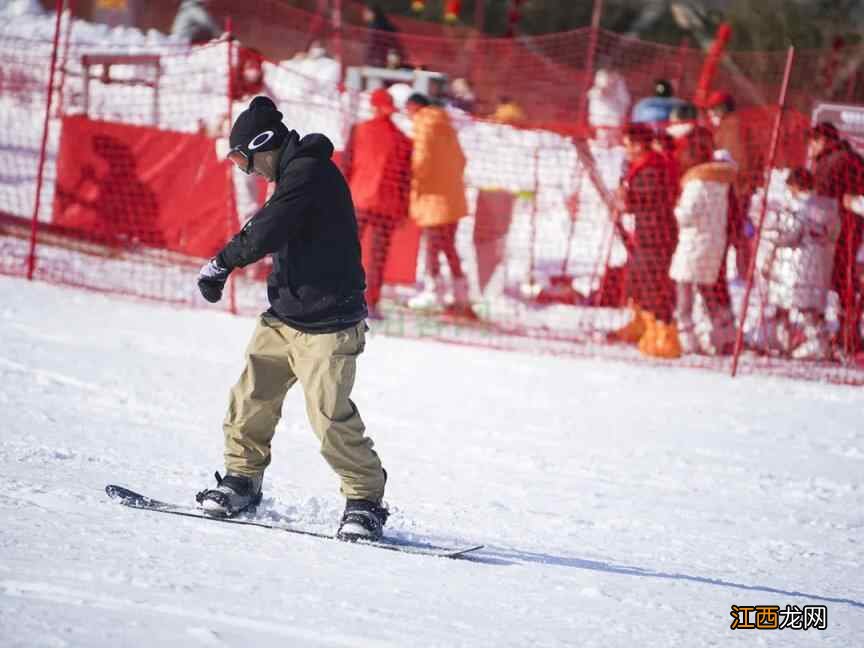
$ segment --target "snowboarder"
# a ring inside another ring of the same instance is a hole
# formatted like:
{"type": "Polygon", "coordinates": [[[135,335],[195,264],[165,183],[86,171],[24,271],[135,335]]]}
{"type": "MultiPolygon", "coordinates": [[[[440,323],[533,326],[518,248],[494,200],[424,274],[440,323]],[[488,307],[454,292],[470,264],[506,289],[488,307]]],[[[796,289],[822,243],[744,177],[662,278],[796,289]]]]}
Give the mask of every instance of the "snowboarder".
{"type": "Polygon", "coordinates": [[[282,123],[282,114],[270,99],[259,96],[237,117],[230,134],[228,159],[246,173],[255,173],[276,184],[273,196],[200,272],[197,285],[207,301],[218,302],[230,272],[272,255],[273,269],[266,282],[270,308],[260,316],[246,354],[246,367],[231,393],[224,425],[226,477],[217,476],[217,487],[200,492],[197,498],[205,512],[229,517],[260,501],[263,474],[271,459],[270,445],[286,393],[297,381],[303,387],[309,420],[320,442],[321,454],[341,479],[341,491],[347,501],[337,536],[343,539],[380,539],[388,513],[382,502],[387,477],[350,394],[354,383],[357,357],[364,351],[367,309],[364,297],[365,282],[356,220],[349,187],[331,158],[334,148],[329,139],[320,133],[301,137],[282,123]]]}

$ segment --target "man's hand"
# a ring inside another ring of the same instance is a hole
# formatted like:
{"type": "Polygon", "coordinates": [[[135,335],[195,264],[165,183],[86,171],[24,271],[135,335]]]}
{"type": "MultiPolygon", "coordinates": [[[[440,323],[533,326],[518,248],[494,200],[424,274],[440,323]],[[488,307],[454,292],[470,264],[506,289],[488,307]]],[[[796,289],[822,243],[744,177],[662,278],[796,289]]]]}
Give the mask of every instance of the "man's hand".
{"type": "Polygon", "coordinates": [[[220,264],[218,260],[214,257],[200,269],[197,282],[200,291],[203,296],[208,302],[215,303],[221,299],[224,286],[231,271],[220,264]]]}

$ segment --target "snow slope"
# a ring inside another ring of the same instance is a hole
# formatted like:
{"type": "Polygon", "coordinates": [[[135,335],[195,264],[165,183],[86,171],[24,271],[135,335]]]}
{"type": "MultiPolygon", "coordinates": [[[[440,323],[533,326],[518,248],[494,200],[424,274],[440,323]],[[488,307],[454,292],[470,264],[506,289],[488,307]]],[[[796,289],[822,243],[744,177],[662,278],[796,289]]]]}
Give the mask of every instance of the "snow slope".
{"type": "MultiPolygon", "coordinates": [[[[171,501],[188,502],[221,466],[221,421],[229,388],[239,372],[253,320],[202,310],[181,310],[0,277],[0,494],[0,646],[569,646],[858,645],[864,629],[864,431],[861,424],[864,390],[756,377],[732,379],[722,374],[496,352],[372,335],[361,363],[355,398],[389,472],[390,534],[443,543],[487,543],[480,560],[454,562],[124,509],[106,499],[102,487],[113,481],[171,501]],[[732,605],[827,605],[828,630],[730,630],[732,605]]],[[[335,480],[317,454],[297,391],[286,400],[260,516],[318,530],[333,530],[342,506],[335,480]]]]}

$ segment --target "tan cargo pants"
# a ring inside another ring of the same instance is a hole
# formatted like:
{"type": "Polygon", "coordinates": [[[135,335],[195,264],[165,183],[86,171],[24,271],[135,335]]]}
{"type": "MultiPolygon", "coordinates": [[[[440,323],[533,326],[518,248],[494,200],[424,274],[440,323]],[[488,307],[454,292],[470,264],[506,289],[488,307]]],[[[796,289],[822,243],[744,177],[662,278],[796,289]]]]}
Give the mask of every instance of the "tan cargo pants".
{"type": "Polygon", "coordinates": [[[373,448],[373,441],[364,435],[365,428],[355,404],[350,399],[356,372],[356,360],[365,348],[365,321],[337,333],[312,335],[292,328],[271,315],[262,314],[246,353],[246,366],[238,382],[231,390],[229,405],[224,424],[226,470],[231,473],[255,477],[263,474],[271,459],[271,443],[287,391],[299,380],[304,391],[307,414],[313,429],[320,442],[320,453],[341,479],[341,492],[347,499],[365,499],[377,502],[383,497],[385,479],[380,460],[373,448]]]}

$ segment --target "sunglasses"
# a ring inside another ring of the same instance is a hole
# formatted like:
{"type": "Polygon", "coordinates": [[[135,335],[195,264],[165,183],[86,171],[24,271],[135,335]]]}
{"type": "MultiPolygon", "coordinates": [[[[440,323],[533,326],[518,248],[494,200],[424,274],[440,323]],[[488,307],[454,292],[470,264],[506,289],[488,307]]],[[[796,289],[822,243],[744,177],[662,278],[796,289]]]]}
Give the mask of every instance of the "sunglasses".
{"type": "Polygon", "coordinates": [[[251,152],[248,154],[239,148],[234,148],[228,153],[227,158],[244,173],[248,175],[252,174],[253,170],[253,160],[251,152]]]}

